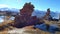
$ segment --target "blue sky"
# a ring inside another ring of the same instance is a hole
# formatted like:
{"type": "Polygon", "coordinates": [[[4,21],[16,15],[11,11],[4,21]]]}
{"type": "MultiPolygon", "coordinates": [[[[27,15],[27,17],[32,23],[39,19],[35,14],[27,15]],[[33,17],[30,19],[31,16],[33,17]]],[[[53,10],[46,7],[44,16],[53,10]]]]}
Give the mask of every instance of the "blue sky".
{"type": "Polygon", "coordinates": [[[0,0],[0,8],[3,7],[16,8],[21,9],[26,2],[31,2],[35,7],[35,9],[42,10],[42,11],[46,11],[47,8],[50,8],[52,12],[53,11],[57,11],[60,12],[60,0],[0,0]]]}

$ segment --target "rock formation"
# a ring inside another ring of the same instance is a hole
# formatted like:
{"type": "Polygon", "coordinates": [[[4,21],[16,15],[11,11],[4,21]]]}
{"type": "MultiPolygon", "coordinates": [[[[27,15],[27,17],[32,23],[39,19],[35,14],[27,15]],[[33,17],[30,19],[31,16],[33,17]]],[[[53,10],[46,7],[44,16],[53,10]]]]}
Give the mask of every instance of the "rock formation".
{"type": "Polygon", "coordinates": [[[43,18],[47,20],[48,18],[49,20],[50,14],[50,8],[48,8],[46,14],[43,18]]]}

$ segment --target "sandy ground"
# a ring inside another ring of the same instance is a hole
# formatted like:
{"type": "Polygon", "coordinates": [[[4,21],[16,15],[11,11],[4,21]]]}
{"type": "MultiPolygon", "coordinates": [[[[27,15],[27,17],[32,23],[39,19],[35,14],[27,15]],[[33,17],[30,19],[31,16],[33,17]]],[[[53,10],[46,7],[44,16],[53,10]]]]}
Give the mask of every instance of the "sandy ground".
{"type": "Polygon", "coordinates": [[[0,32],[0,34],[52,34],[48,32],[46,32],[38,29],[34,29],[30,27],[32,26],[26,26],[28,27],[21,28],[17,29],[19,28],[13,28],[12,30],[8,30],[8,28],[7,28],[3,31],[0,32]]]}
{"type": "MultiPolygon", "coordinates": [[[[7,27],[4,31],[0,31],[0,34],[52,34],[48,32],[47,32],[37,29],[32,29],[31,26],[27,27],[29,26],[22,28],[14,28],[11,30],[10,31],[7,27]]],[[[60,32],[56,32],[56,34],[60,34],[60,32]]]]}
{"type": "MultiPolygon", "coordinates": [[[[32,26],[27,26],[27,27],[16,29],[18,28],[14,28],[11,30],[8,29],[10,28],[6,28],[4,31],[0,31],[0,34],[50,34],[52,33],[46,32],[38,29],[34,29],[30,27],[32,26]]],[[[56,34],[60,34],[60,32],[56,32],[56,34]]],[[[46,23],[49,23],[47,20],[46,23]]],[[[55,23],[54,21],[53,25],[55,23]]],[[[60,22],[57,24],[59,24],[60,25],[59,23],[60,23],[60,22]]]]}
{"type": "Polygon", "coordinates": [[[32,26],[27,27],[29,26],[22,28],[17,29],[19,28],[13,28],[12,30],[8,30],[8,29],[7,27],[4,31],[0,31],[0,34],[51,34],[49,32],[45,32],[38,29],[34,29],[30,27],[32,26]]]}

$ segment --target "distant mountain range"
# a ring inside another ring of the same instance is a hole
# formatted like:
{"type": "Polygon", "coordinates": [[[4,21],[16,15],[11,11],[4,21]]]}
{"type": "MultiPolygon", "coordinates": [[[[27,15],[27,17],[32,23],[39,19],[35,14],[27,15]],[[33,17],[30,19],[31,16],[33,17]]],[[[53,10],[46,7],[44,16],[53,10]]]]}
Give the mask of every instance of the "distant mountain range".
{"type": "MultiPolygon", "coordinates": [[[[35,10],[32,14],[32,16],[37,16],[38,18],[42,18],[46,13],[46,11],[35,10]]],[[[53,18],[54,19],[59,19],[59,13],[51,11],[50,14],[53,18]]]]}
{"type": "Polygon", "coordinates": [[[5,15],[6,13],[10,13],[12,15],[17,15],[15,14],[19,13],[19,9],[11,8],[6,7],[4,8],[0,8],[0,15],[5,15]]]}
{"type": "Polygon", "coordinates": [[[19,9],[11,8],[6,7],[4,8],[0,8],[0,11],[8,11],[15,12],[19,12],[19,9]]]}
{"type": "MultiPolygon", "coordinates": [[[[37,16],[39,18],[43,17],[45,15],[46,11],[34,10],[34,13],[33,11],[32,16],[37,16]]],[[[19,9],[14,8],[10,8],[6,7],[4,8],[0,8],[0,11],[5,11],[12,12],[19,13],[19,9]]],[[[51,11],[50,15],[54,18],[59,19],[59,13],[51,11]]]]}

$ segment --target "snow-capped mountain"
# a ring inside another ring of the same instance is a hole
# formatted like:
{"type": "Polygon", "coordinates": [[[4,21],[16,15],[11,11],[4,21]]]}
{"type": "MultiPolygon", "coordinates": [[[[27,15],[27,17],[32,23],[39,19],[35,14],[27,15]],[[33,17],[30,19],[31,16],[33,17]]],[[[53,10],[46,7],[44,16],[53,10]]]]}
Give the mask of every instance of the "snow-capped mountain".
{"type": "MultiPolygon", "coordinates": [[[[43,17],[45,15],[46,11],[34,10],[32,14],[32,16],[37,16],[39,18],[43,17]]],[[[14,8],[10,8],[6,7],[4,8],[0,8],[0,11],[5,11],[12,12],[19,13],[19,9],[14,8]]],[[[51,11],[50,15],[54,18],[59,19],[59,13],[51,11]]]]}
{"type": "Polygon", "coordinates": [[[0,11],[8,11],[15,12],[19,12],[19,9],[13,8],[3,7],[5,8],[0,8],[0,11]]]}
{"type": "MultiPolygon", "coordinates": [[[[43,17],[46,13],[46,11],[35,10],[32,14],[32,16],[37,16],[39,18],[43,17]]],[[[53,18],[53,19],[57,18],[55,19],[59,19],[59,13],[51,11],[50,14],[53,18]]]]}
{"type": "Polygon", "coordinates": [[[0,15],[7,15],[9,13],[13,16],[19,13],[19,9],[13,8],[3,7],[5,8],[0,8],[0,15]]]}

